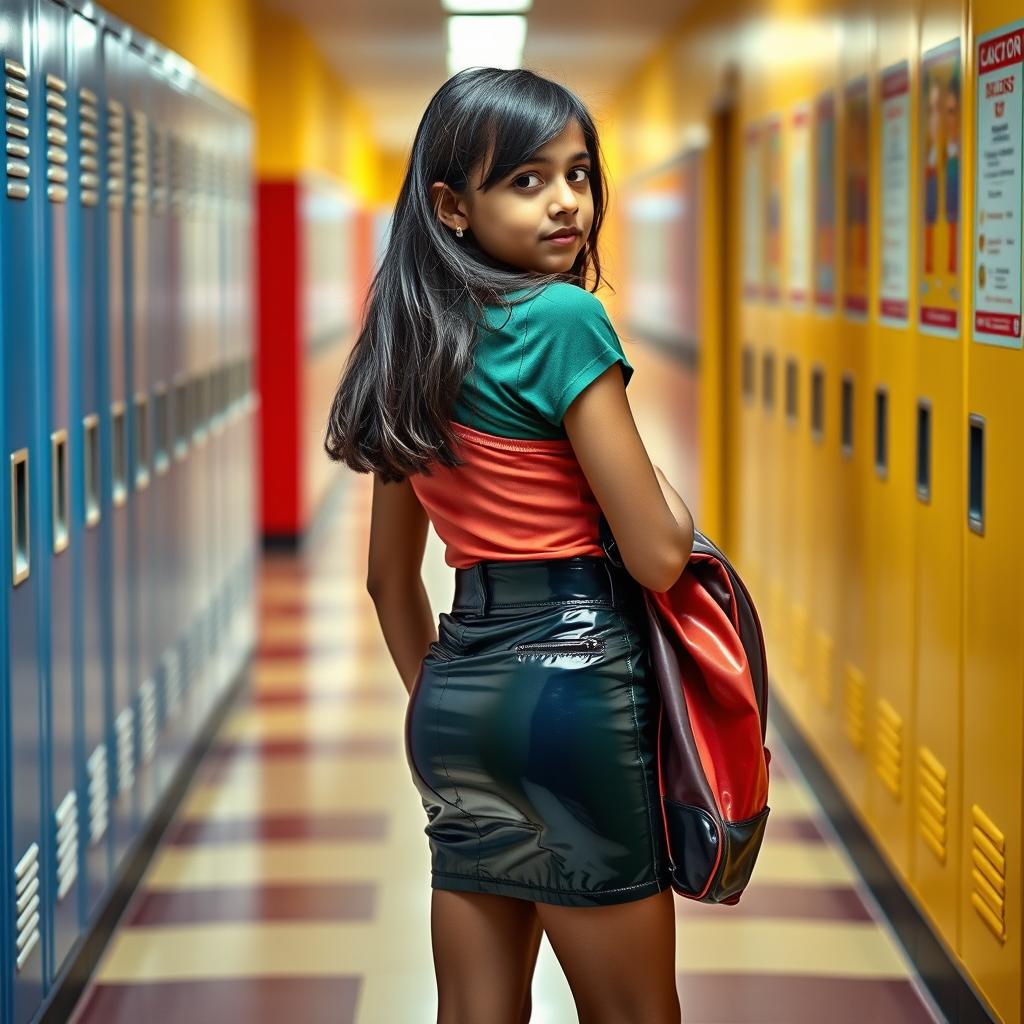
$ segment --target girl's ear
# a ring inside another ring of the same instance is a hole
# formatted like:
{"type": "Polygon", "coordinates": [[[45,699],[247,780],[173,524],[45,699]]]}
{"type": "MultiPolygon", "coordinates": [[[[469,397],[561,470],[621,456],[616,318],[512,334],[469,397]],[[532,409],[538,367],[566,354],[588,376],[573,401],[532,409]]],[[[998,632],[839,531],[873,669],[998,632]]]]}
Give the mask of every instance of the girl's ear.
{"type": "Polygon", "coordinates": [[[469,227],[468,219],[463,210],[461,202],[445,182],[436,182],[431,185],[431,197],[433,207],[439,220],[453,230],[460,228],[465,229],[469,227]]]}

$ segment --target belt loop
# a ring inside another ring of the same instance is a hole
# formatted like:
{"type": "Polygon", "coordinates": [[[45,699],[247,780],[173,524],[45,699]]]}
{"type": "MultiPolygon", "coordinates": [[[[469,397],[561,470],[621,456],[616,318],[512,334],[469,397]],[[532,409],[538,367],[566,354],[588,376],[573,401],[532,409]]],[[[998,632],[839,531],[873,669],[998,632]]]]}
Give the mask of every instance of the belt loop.
{"type": "Polygon", "coordinates": [[[487,614],[487,577],[486,568],[484,563],[481,559],[475,565],[477,585],[479,592],[479,611],[481,615],[487,614]]]}
{"type": "Polygon", "coordinates": [[[616,599],[614,575],[612,571],[612,564],[607,556],[602,559],[602,564],[604,567],[608,577],[611,596],[611,601],[612,605],[615,605],[616,599]]]}

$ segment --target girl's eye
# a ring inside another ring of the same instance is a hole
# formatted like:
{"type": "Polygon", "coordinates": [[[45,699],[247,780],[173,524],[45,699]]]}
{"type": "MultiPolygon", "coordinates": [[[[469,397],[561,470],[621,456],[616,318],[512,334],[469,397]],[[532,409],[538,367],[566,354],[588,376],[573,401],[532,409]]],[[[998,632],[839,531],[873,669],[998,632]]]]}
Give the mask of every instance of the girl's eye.
{"type": "MultiPolygon", "coordinates": [[[[535,172],[527,172],[514,178],[513,184],[526,188],[530,185],[520,185],[523,181],[534,177],[539,179],[539,175],[535,172]]],[[[576,167],[571,173],[578,171],[583,173],[584,177],[576,179],[571,183],[575,184],[583,183],[589,175],[589,169],[582,167],[576,167]]]]}

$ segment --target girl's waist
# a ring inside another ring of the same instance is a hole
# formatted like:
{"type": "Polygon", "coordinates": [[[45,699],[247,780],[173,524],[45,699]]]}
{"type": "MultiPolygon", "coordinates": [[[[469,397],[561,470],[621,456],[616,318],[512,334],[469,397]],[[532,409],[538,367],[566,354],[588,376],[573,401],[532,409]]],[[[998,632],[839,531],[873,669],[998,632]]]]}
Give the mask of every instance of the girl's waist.
{"type": "Polygon", "coordinates": [[[580,556],[532,560],[483,560],[455,571],[455,590],[452,612],[485,613],[492,608],[511,607],[533,604],[578,602],[626,609],[642,599],[639,586],[624,568],[615,566],[605,556],[580,556]]]}

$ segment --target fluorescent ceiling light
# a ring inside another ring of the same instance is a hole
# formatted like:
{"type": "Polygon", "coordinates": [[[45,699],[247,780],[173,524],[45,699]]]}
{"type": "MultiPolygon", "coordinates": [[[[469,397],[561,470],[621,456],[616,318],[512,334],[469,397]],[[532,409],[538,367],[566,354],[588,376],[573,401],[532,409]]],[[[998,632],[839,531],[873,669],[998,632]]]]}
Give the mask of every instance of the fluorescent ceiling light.
{"type": "Polygon", "coordinates": [[[447,12],[458,14],[519,14],[530,10],[532,6],[532,0],[442,0],[442,8],[447,12]]]}
{"type": "Polygon", "coordinates": [[[522,50],[525,40],[527,24],[526,17],[519,15],[455,15],[447,18],[448,50],[465,51],[476,49],[485,52],[496,50],[522,50]]]}

